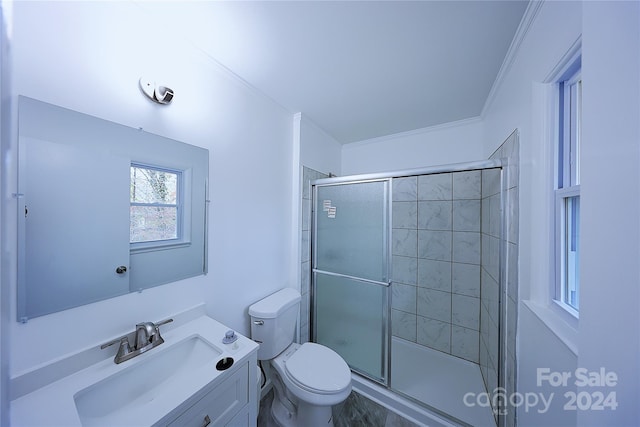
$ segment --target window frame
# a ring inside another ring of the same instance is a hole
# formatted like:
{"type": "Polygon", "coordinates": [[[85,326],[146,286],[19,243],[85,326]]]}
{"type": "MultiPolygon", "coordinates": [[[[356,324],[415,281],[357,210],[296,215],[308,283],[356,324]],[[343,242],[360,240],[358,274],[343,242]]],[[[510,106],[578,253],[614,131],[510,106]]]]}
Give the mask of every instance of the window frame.
{"type": "Polygon", "coordinates": [[[552,296],[553,302],[562,309],[576,319],[579,319],[579,274],[577,280],[577,307],[568,302],[567,287],[567,275],[568,271],[567,260],[567,211],[566,204],[569,199],[580,196],[580,155],[582,100],[582,93],[581,56],[578,54],[556,81],[557,104],[558,108],[556,116],[557,140],[554,149],[555,156],[554,169],[554,234],[555,238],[554,247],[555,281],[552,296]]]}
{"type": "Polygon", "coordinates": [[[176,204],[172,204],[133,202],[130,197],[130,207],[137,206],[160,207],[176,207],[176,238],[154,240],[135,242],[129,241],[131,251],[146,249],[164,248],[185,243],[185,227],[184,223],[185,199],[184,195],[186,186],[184,176],[184,171],[179,169],[160,166],[139,162],[132,161],[130,168],[139,168],[168,173],[176,175],[176,204]]]}
{"type": "MultiPolygon", "coordinates": [[[[566,256],[567,250],[566,245],[567,227],[566,214],[567,216],[566,201],[572,198],[580,196],[579,185],[555,190],[555,220],[556,238],[555,249],[556,271],[555,292],[554,301],[572,315],[579,319],[579,309],[566,301],[567,297],[566,292],[567,286],[566,282],[567,268],[566,256]]],[[[577,288],[579,289],[579,280],[577,288]]]]}
{"type": "MultiPolygon", "coordinates": [[[[131,167],[135,166],[150,169],[174,173],[178,175],[177,186],[178,196],[176,201],[178,205],[177,218],[177,237],[173,239],[156,240],[141,242],[133,242],[129,241],[130,252],[133,253],[145,252],[180,247],[188,247],[191,243],[191,226],[190,222],[191,200],[191,170],[178,168],[169,166],[160,166],[148,163],[135,161],[131,161],[131,167]]],[[[153,204],[142,204],[148,206],[156,206],[153,204]]],[[[133,206],[130,200],[129,206],[133,206]]]]}

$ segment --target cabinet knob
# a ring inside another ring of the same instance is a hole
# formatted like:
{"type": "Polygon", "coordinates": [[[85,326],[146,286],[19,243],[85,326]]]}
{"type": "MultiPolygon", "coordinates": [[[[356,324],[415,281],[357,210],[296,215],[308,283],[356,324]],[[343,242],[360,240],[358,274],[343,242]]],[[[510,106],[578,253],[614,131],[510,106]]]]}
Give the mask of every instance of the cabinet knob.
{"type": "Polygon", "coordinates": [[[116,270],[115,270],[117,274],[122,274],[126,273],[127,269],[127,267],[125,266],[121,266],[117,267],[116,270]]]}

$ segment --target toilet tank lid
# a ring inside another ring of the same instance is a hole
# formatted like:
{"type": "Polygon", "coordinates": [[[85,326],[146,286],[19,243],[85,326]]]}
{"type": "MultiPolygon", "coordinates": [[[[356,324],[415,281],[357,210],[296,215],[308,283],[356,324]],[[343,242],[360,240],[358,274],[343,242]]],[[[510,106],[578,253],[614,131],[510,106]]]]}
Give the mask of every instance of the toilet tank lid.
{"type": "Polygon", "coordinates": [[[253,317],[264,318],[274,318],[293,305],[299,303],[301,296],[299,292],[292,288],[284,288],[253,304],[249,308],[249,315],[253,317]]]}

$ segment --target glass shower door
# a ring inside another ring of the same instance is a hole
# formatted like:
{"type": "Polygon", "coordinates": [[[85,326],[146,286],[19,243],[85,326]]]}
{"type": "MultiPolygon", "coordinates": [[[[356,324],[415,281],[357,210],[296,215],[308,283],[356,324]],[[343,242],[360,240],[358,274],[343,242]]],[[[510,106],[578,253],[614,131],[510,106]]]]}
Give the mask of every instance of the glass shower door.
{"type": "Polygon", "coordinates": [[[337,184],[322,184],[314,186],[314,223],[312,269],[313,307],[313,326],[312,330],[314,341],[333,349],[345,359],[352,369],[370,378],[388,384],[389,308],[390,273],[389,268],[389,180],[337,184]]]}

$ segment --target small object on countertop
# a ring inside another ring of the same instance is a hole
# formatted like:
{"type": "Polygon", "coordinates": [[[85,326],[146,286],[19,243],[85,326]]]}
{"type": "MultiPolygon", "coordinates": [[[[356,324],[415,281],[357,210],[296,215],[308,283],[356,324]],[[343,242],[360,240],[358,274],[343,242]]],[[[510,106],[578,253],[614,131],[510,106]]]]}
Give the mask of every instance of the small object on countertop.
{"type": "Polygon", "coordinates": [[[225,344],[230,344],[234,342],[238,339],[238,337],[233,330],[228,330],[225,334],[225,335],[222,341],[225,344]]]}

